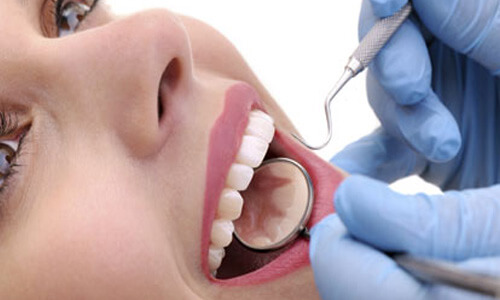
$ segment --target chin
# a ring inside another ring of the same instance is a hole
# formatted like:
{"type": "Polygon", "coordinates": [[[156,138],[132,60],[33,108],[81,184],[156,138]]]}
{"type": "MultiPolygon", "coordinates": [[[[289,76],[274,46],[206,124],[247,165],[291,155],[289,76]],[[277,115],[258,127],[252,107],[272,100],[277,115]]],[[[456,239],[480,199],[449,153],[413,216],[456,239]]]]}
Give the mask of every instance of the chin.
{"type": "MultiPolygon", "coordinates": [[[[221,286],[253,286],[269,283],[294,274],[310,273],[310,265],[308,253],[309,242],[299,237],[292,243],[277,251],[262,253],[253,252],[244,247],[237,239],[219,234],[214,238],[214,226],[220,225],[221,197],[230,189],[241,191],[245,189],[248,183],[238,186],[234,177],[251,175],[237,174],[235,165],[244,165],[239,159],[242,147],[249,147],[242,142],[252,129],[254,119],[260,114],[265,119],[265,106],[254,88],[246,83],[238,83],[227,89],[224,110],[211,130],[207,168],[201,242],[201,268],[207,279],[213,284],[221,286]],[[224,250],[214,255],[214,243],[224,250]]],[[[291,158],[303,165],[311,177],[314,190],[314,202],[311,216],[307,225],[309,229],[335,210],[333,206],[333,195],[344,176],[340,171],[297,142],[288,132],[277,126],[269,137],[270,144],[264,155],[264,160],[279,157],[291,158]]],[[[248,166],[242,169],[247,170],[252,167],[248,166]]]]}

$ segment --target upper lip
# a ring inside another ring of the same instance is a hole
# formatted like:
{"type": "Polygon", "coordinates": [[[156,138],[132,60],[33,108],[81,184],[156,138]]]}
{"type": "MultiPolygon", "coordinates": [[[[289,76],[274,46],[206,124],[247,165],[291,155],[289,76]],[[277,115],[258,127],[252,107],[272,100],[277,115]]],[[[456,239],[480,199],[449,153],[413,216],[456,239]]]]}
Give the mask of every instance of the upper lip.
{"type": "MultiPolygon", "coordinates": [[[[253,109],[262,109],[262,105],[255,91],[246,84],[237,84],[229,89],[226,95],[226,110],[234,110],[229,113],[223,113],[220,117],[228,119],[222,124],[216,124],[212,130],[210,141],[207,171],[207,189],[205,195],[205,204],[202,233],[202,267],[204,272],[209,279],[225,285],[244,285],[261,283],[281,277],[309,264],[308,255],[308,242],[301,239],[297,240],[274,260],[260,269],[238,277],[227,280],[216,280],[209,274],[207,260],[210,231],[217,207],[220,194],[224,186],[226,177],[230,166],[234,161],[238,150],[249,113],[253,109]],[[225,154],[221,156],[220,149],[225,149],[225,154]]],[[[310,173],[316,193],[315,202],[308,226],[309,228],[328,214],[333,213],[332,196],[337,184],[341,179],[341,175],[337,172],[327,163],[293,140],[288,135],[277,130],[270,150],[276,155],[292,158],[304,166],[310,173]]]]}

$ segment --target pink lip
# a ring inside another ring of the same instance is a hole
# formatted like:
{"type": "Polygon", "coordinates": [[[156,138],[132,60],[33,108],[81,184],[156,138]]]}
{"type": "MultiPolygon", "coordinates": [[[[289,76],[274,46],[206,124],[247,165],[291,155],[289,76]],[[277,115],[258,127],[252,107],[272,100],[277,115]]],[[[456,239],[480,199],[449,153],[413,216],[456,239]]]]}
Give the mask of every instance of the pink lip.
{"type": "MultiPolygon", "coordinates": [[[[241,83],[233,86],[227,91],[224,111],[217,121],[211,132],[206,184],[201,250],[203,271],[209,280],[221,285],[236,286],[261,284],[284,276],[309,265],[308,250],[308,241],[299,238],[292,246],[277,258],[265,266],[253,272],[228,280],[219,280],[210,275],[208,267],[208,251],[210,232],[217,208],[220,195],[225,185],[225,180],[231,165],[234,161],[241,142],[242,137],[248,121],[248,115],[252,109],[263,109],[257,92],[249,85],[241,83]]],[[[304,166],[310,174],[315,190],[315,201],[308,227],[310,228],[326,216],[334,212],[332,201],[334,192],[344,177],[328,163],[300,145],[287,135],[277,131],[273,143],[274,150],[286,157],[292,158],[304,166]]]]}

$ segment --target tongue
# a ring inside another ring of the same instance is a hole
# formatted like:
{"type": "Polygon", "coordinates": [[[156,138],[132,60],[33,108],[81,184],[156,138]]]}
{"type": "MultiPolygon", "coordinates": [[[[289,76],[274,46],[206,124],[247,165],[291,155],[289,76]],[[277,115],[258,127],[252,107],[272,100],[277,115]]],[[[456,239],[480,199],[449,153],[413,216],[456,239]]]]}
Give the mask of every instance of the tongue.
{"type": "Polygon", "coordinates": [[[294,232],[301,219],[307,206],[308,192],[308,187],[303,174],[293,165],[289,163],[278,162],[276,163],[269,163],[256,170],[252,181],[248,189],[242,193],[244,204],[242,214],[240,218],[234,222],[236,230],[241,238],[246,242],[255,246],[262,247],[279,242],[294,232]]]}

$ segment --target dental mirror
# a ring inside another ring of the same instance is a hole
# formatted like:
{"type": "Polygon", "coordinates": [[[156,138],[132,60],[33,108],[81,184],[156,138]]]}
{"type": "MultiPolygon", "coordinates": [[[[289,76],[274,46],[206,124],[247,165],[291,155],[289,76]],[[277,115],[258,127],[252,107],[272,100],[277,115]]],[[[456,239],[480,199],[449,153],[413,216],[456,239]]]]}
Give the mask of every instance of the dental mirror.
{"type": "Polygon", "coordinates": [[[246,247],[256,251],[269,251],[276,250],[285,246],[292,242],[300,235],[309,236],[306,226],[311,213],[313,201],[313,188],[311,179],[305,168],[296,161],[286,158],[276,158],[264,162],[260,167],[255,170],[253,179],[248,189],[241,193],[245,202],[240,218],[234,222],[235,228],[234,236],[246,247]]]}

